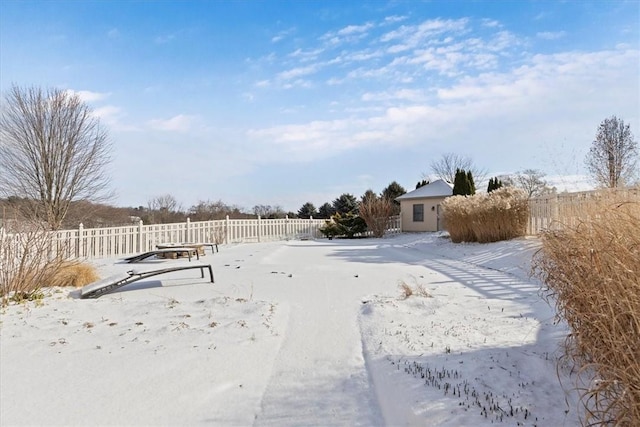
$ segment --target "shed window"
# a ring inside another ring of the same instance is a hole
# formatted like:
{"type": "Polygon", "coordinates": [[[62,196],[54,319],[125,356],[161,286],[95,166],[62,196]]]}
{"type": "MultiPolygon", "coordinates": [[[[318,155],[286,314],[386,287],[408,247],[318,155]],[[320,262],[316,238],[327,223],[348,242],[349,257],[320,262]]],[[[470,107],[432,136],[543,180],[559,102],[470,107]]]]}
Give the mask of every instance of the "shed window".
{"type": "Polygon", "coordinates": [[[414,204],[413,207],[413,221],[416,222],[423,222],[424,220],[424,204],[414,204]]]}

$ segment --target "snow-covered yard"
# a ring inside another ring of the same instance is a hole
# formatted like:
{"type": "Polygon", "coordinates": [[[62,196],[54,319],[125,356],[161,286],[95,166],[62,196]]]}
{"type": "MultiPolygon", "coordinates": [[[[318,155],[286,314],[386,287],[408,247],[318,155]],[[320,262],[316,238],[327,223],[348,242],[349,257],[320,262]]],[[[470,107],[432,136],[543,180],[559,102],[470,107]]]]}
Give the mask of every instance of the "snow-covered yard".
{"type": "MultiPolygon", "coordinates": [[[[383,239],[295,241],[224,246],[219,253],[201,258],[214,266],[215,285],[199,277],[198,271],[183,271],[132,284],[96,300],[79,300],[76,291],[55,288],[42,304],[13,305],[2,309],[0,372],[0,425],[153,425],[396,426],[482,426],[486,425],[577,426],[576,393],[563,391],[574,383],[556,363],[566,328],[554,324],[554,311],[540,299],[537,283],[528,277],[530,258],[540,243],[535,239],[522,239],[492,244],[453,244],[439,234],[404,234],[383,239]],[[398,286],[403,283],[417,291],[406,299],[398,286]]],[[[113,259],[95,262],[102,276],[128,270],[132,266],[113,259]]],[[[149,269],[160,263],[189,261],[145,261],[149,269]]]]}

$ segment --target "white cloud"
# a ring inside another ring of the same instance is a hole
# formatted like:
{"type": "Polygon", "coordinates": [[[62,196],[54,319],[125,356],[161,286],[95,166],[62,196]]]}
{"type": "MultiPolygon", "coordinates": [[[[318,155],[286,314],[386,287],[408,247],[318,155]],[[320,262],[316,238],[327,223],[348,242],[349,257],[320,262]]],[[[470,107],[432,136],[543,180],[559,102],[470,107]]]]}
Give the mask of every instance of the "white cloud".
{"type": "Polygon", "coordinates": [[[170,131],[185,132],[191,130],[198,117],[187,115],[180,114],[168,119],[153,119],[148,121],[148,126],[155,130],[170,131]]]}
{"type": "Polygon", "coordinates": [[[295,79],[299,77],[304,76],[315,73],[319,68],[319,64],[314,64],[306,66],[290,69],[279,73],[277,77],[282,80],[290,80],[295,79]]]}
{"type": "Polygon", "coordinates": [[[291,27],[291,28],[278,32],[276,35],[272,37],[271,41],[272,43],[276,43],[284,39],[295,32],[296,28],[295,27],[291,27]]]}
{"type": "MultiPolygon", "coordinates": [[[[446,142],[456,141],[456,150],[468,150],[472,153],[480,147],[478,156],[487,156],[487,147],[500,147],[502,160],[515,159],[519,162],[529,162],[541,153],[535,148],[560,138],[572,138],[577,136],[589,142],[596,125],[612,108],[616,111],[637,111],[638,67],[639,52],[632,50],[621,51],[614,50],[589,53],[575,52],[551,55],[535,55],[525,64],[510,70],[463,77],[429,90],[438,95],[433,99],[417,87],[363,92],[361,99],[370,104],[370,109],[358,109],[354,106],[349,111],[357,111],[358,116],[329,120],[287,124],[251,130],[247,134],[252,141],[275,147],[272,151],[279,154],[272,161],[312,161],[367,147],[392,147],[424,145],[434,148],[446,142]],[[391,107],[381,111],[378,107],[390,102],[391,107]]],[[[512,161],[510,165],[516,168],[530,166],[512,161]]]]}
{"type": "Polygon", "coordinates": [[[102,100],[108,98],[112,93],[103,93],[83,90],[79,91],[70,90],[69,92],[73,94],[78,96],[83,102],[89,103],[102,100]]]}
{"type": "Polygon", "coordinates": [[[360,25],[350,25],[339,30],[335,33],[339,36],[346,36],[354,34],[364,33],[375,26],[371,23],[366,23],[368,24],[360,25]]]}
{"type": "Polygon", "coordinates": [[[336,45],[344,43],[354,42],[360,40],[368,35],[368,31],[376,26],[372,23],[368,23],[361,25],[350,25],[336,31],[328,32],[321,36],[320,40],[324,41],[331,45],[336,45]]]}
{"type": "Polygon", "coordinates": [[[407,16],[393,15],[394,16],[389,16],[384,18],[384,24],[392,24],[397,23],[403,21],[407,19],[407,16]]]}
{"type": "Polygon", "coordinates": [[[499,21],[491,19],[484,18],[483,20],[482,18],[482,24],[484,27],[493,28],[499,27],[501,26],[499,21]]]}
{"type": "Polygon", "coordinates": [[[565,31],[547,32],[539,32],[535,35],[539,38],[546,40],[556,40],[565,37],[567,33],[565,31]]]}
{"type": "Polygon", "coordinates": [[[373,93],[371,92],[364,93],[361,98],[364,101],[383,101],[396,100],[415,101],[413,102],[424,100],[424,95],[421,90],[413,89],[400,89],[395,91],[386,91],[373,93]]]}
{"type": "Polygon", "coordinates": [[[117,28],[113,28],[107,32],[107,37],[111,39],[116,39],[120,37],[120,33],[118,29],[117,28]]]}

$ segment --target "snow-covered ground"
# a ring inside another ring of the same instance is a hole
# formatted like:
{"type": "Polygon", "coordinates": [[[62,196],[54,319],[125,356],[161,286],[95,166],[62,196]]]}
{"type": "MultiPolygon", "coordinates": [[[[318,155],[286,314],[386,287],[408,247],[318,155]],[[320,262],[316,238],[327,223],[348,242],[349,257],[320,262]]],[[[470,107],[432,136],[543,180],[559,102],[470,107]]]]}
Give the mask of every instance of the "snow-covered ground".
{"type": "MultiPolygon", "coordinates": [[[[557,363],[566,328],[554,324],[554,312],[538,295],[539,285],[529,278],[530,258],[540,244],[534,238],[489,244],[453,244],[440,234],[399,234],[385,239],[294,241],[223,246],[219,253],[200,258],[214,267],[215,285],[200,277],[198,270],[188,270],[137,282],[95,300],[78,300],[78,292],[54,288],[42,304],[13,305],[2,309],[0,368],[0,425],[134,425],[401,426],[495,426],[578,426],[575,392],[566,392],[574,382],[557,363]],[[402,283],[428,294],[404,297],[398,286],[402,283]]],[[[102,277],[127,270],[132,266],[113,259],[95,262],[102,277]]],[[[137,267],[151,268],[181,261],[147,261],[137,267]]]]}

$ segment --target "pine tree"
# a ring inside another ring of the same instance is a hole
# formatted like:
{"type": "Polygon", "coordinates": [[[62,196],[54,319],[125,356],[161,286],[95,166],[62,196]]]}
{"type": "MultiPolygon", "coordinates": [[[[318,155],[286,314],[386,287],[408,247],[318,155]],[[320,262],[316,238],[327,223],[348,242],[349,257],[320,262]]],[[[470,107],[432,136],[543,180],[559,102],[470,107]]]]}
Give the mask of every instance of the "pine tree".
{"type": "Polygon", "coordinates": [[[465,195],[466,193],[465,185],[466,179],[466,175],[463,170],[462,172],[459,168],[458,170],[457,168],[454,180],[453,195],[465,195]]]}
{"type": "Polygon", "coordinates": [[[489,181],[489,186],[488,184],[487,192],[489,193],[503,187],[503,182],[496,177],[495,178],[491,178],[489,181]]]}
{"type": "Polygon", "coordinates": [[[471,170],[468,170],[466,174],[466,178],[468,182],[468,195],[473,195],[476,193],[476,189],[474,181],[471,170]]]}

